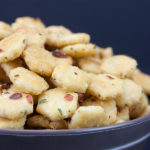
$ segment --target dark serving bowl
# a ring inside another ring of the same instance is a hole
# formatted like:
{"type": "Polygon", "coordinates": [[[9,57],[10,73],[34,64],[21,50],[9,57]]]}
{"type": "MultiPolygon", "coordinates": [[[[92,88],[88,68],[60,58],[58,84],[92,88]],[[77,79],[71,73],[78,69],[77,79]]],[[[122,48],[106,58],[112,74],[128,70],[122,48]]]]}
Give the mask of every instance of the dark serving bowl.
{"type": "Polygon", "coordinates": [[[150,115],[147,115],[147,116],[116,125],[113,125],[105,127],[94,128],[84,129],[62,130],[21,130],[1,129],[0,132],[0,149],[3,150],[10,150],[8,149],[15,150],[31,150],[29,149],[36,150],[102,150],[109,149],[122,150],[126,149],[131,150],[149,150],[150,148],[150,115]]]}

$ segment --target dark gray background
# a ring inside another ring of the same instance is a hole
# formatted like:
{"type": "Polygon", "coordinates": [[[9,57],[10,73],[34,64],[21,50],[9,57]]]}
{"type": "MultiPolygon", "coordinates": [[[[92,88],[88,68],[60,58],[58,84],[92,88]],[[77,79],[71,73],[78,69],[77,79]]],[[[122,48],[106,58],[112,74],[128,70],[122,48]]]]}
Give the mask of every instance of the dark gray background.
{"type": "Polygon", "coordinates": [[[150,61],[149,57],[150,55],[150,0],[25,0],[0,0],[0,19],[8,22],[12,22],[15,18],[19,16],[23,16],[27,15],[35,17],[40,17],[44,21],[46,25],[53,25],[51,24],[63,25],[71,29],[75,32],[86,32],[92,35],[92,41],[98,45],[106,47],[107,46],[112,46],[114,49],[116,54],[127,54],[137,59],[139,63],[139,67],[145,72],[150,73],[149,65],[150,61]]]}

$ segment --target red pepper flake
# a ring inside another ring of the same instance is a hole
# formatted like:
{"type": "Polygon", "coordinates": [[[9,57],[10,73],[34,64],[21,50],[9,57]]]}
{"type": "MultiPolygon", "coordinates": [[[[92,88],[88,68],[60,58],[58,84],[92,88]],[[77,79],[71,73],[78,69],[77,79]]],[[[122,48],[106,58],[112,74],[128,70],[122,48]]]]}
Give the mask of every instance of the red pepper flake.
{"type": "Polygon", "coordinates": [[[67,100],[72,101],[73,100],[73,96],[71,94],[67,94],[63,97],[67,100]]]}
{"type": "Polygon", "coordinates": [[[32,104],[33,102],[32,96],[30,95],[28,95],[26,96],[28,103],[32,104]]]}
{"type": "Polygon", "coordinates": [[[97,46],[95,43],[93,48],[95,49],[97,46]]]}
{"type": "Polygon", "coordinates": [[[3,52],[5,50],[1,49],[0,48],[0,52],[3,52]]]}
{"type": "Polygon", "coordinates": [[[22,97],[22,94],[20,93],[17,93],[13,94],[8,98],[13,99],[18,99],[22,97]]]}
{"type": "Polygon", "coordinates": [[[14,77],[19,77],[19,74],[15,74],[17,75],[14,75],[14,77]]]}
{"type": "Polygon", "coordinates": [[[65,53],[60,52],[59,50],[56,50],[52,52],[52,55],[56,57],[65,58],[69,56],[65,53]]]}
{"type": "Polygon", "coordinates": [[[106,75],[106,77],[112,80],[114,79],[112,76],[106,75]]]}
{"type": "Polygon", "coordinates": [[[78,93],[78,100],[80,103],[84,102],[84,98],[85,98],[83,93],[78,93]]]}

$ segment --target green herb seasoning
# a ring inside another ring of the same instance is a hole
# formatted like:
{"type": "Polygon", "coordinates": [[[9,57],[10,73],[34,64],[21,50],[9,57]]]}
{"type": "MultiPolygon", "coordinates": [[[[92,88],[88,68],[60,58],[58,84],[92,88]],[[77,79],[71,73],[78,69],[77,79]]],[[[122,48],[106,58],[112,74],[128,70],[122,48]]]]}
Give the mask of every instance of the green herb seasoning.
{"type": "Polygon", "coordinates": [[[41,99],[39,103],[40,104],[46,103],[48,101],[45,99],[41,99]]]}
{"type": "Polygon", "coordinates": [[[25,110],[24,113],[25,116],[27,114],[27,110],[25,110]]]}
{"type": "Polygon", "coordinates": [[[27,114],[27,110],[23,110],[25,111],[21,112],[21,114],[26,115],[27,114]]]}
{"type": "Polygon", "coordinates": [[[38,34],[41,36],[43,35],[39,32],[38,34]]]}
{"type": "Polygon", "coordinates": [[[62,115],[63,115],[61,108],[58,108],[58,112],[62,115]]]}
{"type": "Polygon", "coordinates": [[[24,38],[23,43],[24,44],[25,44],[26,40],[24,38]]]}

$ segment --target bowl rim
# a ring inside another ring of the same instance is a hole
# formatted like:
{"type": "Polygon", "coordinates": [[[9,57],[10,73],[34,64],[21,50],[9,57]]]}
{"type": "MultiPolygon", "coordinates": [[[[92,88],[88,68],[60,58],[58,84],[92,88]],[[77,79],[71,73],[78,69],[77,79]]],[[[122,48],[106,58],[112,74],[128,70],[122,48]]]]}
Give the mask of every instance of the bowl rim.
{"type": "Polygon", "coordinates": [[[74,135],[89,134],[101,132],[106,132],[116,130],[120,130],[125,128],[132,127],[137,125],[141,125],[142,124],[150,121],[150,114],[147,115],[133,120],[132,120],[122,123],[112,125],[101,127],[90,128],[76,129],[66,129],[56,130],[42,129],[38,130],[28,129],[23,130],[13,129],[0,129],[0,135],[8,135],[25,136],[57,136],[65,136],[74,135]]]}

